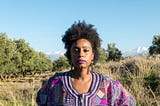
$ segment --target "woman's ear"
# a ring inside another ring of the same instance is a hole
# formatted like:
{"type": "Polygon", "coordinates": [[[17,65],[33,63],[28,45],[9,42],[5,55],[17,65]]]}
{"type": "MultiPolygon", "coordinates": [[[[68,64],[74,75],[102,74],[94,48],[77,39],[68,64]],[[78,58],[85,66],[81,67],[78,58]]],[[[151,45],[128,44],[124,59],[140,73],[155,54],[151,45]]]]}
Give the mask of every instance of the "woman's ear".
{"type": "Polygon", "coordinates": [[[91,59],[93,62],[94,58],[94,53],[92,53],[91,59]]]}

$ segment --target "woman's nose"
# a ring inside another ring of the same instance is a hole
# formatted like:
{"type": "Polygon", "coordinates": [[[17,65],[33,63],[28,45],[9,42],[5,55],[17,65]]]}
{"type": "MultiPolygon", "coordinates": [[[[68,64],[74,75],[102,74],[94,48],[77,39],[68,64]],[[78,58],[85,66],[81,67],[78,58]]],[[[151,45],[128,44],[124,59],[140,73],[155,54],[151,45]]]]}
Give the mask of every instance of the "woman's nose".
{"type": "Polygon", "coordinates": [[[84,55],[84,54],[83,50],[80,50],[79,55],[81,57],[85,56],[84,55]]]}

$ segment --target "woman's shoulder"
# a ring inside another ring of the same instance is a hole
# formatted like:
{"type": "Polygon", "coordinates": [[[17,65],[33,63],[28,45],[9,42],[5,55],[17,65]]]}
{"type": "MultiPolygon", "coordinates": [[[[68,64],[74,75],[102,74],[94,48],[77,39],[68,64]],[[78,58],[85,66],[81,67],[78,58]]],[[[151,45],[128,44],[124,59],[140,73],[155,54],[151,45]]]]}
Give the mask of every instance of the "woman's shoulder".
{"type": "Polygon", "coordinates": [[[119,91],[120,90],[124,87],[123,86],[119,81],[112,78],[108,75],[107,74],[103,74],[95,72],[95,73],[100,75],[102,79],[101,87],[102,85],[102,87],[111,88],[111,89],[119,91]]]}
{"type": "Polygon", "coordinates": [[[62,82],[61,78],[67,74],[69,72],[56,72],[43,84],[42,85],[42,86],[39,90],[37,94],[36,101],[38,105],[46,104],[48,97],[49,96],[52,94],[52,88],[59,89],[60,89],[60,86],[58,86],[62,84],[62,82]]]}
{"type": "Polygon", "coordinates": [[[117,80],[115,80],[108,75],[106,74],[102,74],[103,81],[104,80],[106,80],[108,82],[115,82],[117,80]]]}
{"type": "Polygon", "coordinates": [[[61,82],[63,77],[67,75],[69,75],[67,74],[71,71],[67,71],[63,72],[55,72],[53,76],[51,76],[48,80],[48,84],[50,84],[54,82],[61,82]]]}
{"type": "Polygon", "coordinates": [[[56,72],[47,80],[46,80],[43,82],[41,87],[39,91],[42,92],[46,92],[52,89],[55,85],[63,83],[62,82],[62,77],[66,75],[68,72],[56,72]]]}
{"type": "Polygon", "coordinates": [[[110,83],[116,83],[116,80],[115,80],[108,75],[106,74],[102,74],[95,71],[93,71],[94,74],[98,74],[102,79],[103,82],[110,83]]]}
{"type": "Polygon", "coordinates": [[[108,92],[112,95],[112,99],[113,97],[116,101],[117,99],[117,104],[121,104],[122,106],[122,104],[128,106],[134,106],[136,105],[136,101],[134,97],[126,90],[128,89],[125,89],[121,83],[117,80],[112,79],[112,78],[107,75],[102,74],[103,79],[103,83],[101,84],[106,88],[110,90],[108,92]]]}
{"type": "Polygon", "coordinates": [[[50,80],[54,80],[63,76],[66,72],[56,72],[48,79],[50,80]]]}

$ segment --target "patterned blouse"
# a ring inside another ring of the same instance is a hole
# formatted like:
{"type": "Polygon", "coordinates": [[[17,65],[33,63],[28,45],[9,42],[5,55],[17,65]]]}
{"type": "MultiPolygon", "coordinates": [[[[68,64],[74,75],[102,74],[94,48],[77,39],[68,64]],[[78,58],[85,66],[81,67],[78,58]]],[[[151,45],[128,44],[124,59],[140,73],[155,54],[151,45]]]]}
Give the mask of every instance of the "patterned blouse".
{"type": "Polygon", "coordinates": [[[136,106],[136,102],[133,96],[126,90],[123,87],[118,81],[115,81],[106,75],[103,75],[93,71],[91,71],[92,75],[92,83],[90,88],[88,92],[83,94],[79,94],[74,88],[71,82],[71,71],[67,71],[69,72],[57,73],[52,77],[51,77],[45,85],[38,91],[36,101],[38,105],[39,106],[136,106]]]}

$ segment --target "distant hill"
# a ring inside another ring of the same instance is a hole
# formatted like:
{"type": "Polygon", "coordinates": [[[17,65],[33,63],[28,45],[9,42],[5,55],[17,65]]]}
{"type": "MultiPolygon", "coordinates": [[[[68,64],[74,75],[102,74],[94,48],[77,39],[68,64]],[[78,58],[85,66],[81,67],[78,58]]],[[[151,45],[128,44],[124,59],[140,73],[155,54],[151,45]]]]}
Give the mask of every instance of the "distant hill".
{"type": "Polygon", "coordinates": [[[64,52],[62,51],[56,51],[54,52],[46,53],[47,58],[48,57],[53,61],[57,59],[59,57],[64,55],[64,52]]]}

